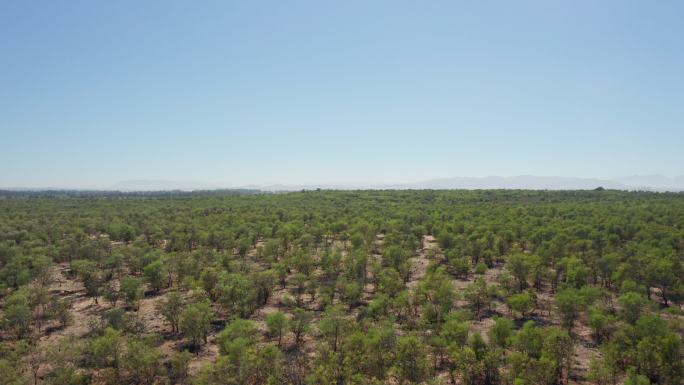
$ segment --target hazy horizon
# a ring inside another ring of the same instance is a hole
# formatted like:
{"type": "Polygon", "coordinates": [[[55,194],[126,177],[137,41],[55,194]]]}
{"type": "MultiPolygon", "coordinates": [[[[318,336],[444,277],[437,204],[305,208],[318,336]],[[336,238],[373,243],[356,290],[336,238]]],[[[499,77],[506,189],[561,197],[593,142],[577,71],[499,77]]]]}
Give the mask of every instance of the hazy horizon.
{"type": "Polygon", "coordinates": [[[8,1],[0,3],[0,48],[5,56],[0,63],[0,165],[0,187],[101,189],[129,180],[196,181],[222,187],[283,184],[367,184],[412,183],[439,178],[531,175],[607,179],[658,174],[676,177],[684,174],[684,114],[684,52],[681,48],[683,3],[671,1],[648,3],[612,1],[481,3],[384,1],[335,3],[307,2],[234,3],[230,2],[142,4],[131,0],[113,3],[8,1]]]}
{"type": "Polygon", "coordinates": [[[244,184],[224,184],[193,180],[124,180],[106,185],[94,186],[51,186],[47,185],[25,186],[0,186],[0,189],[17,190],[81,190],[104,191],[160,191],[183,190],[183,191],[233,189],[255,189],[267,191],[286,191],[317,188],[338,189],[531,189],[570,190],[593,189],[600,187],[627,190],[684,191],[684,175],[672,177],[660,175],[637,175],[614,178],[593,178],[525,175],[516,175],[512,176],[450,177],[406,181],[338,182],[333,183],[319,182],[300,183],[244,184]]]}

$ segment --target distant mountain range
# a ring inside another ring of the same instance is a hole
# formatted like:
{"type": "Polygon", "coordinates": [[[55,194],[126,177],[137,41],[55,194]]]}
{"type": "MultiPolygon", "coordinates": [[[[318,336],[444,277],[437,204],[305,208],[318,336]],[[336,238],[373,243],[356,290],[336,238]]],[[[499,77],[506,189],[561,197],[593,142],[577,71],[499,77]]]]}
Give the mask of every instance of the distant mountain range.
{"type": "Polygon", "coordinates": [[[178,190],[188,191],[195,190],[209,190],[218,189],[221,187],[211,184],[198,181],[184,181],[162,180],[128,180],[119,182],[111,186],[111,190],[122,191],[155,191],[178,190]]]}
{"type": "MultiPolygon", "coordinates": [[[[610,179],[522,175],[507,177],[496,176],[478,177],[459,177],[432,179],[411,183],[368,183],[346,184],[311,184],[287,185],[283,184],[265,185],[225,186],[197,181],[147,180],[131,180],[119,182],[109,187],[100,189],[81,189],[81,190],[135,192],[164,191],[172,191],[176,190],[185,191],[231,189],[240,190],[283,191],[312,190],[317,188],[346,190],[361,189],[521,189],[544,190],[589,190],[601,187],[606,189],[629,190],[662,191],[684,191],[684,175],[673,178],[661,175],[639,175],[610,179]]],[[[63,190],[80,190],[74,188],[9,188],[5,190],[24,191],[63,190]]]]}
{"type": "Polygon", "coordinates": [[[522,189],[545,190],[588,190],[602,187],[606,189],[630,190],[667,191],[684,191],[684,176],[671,178],[660,175],[633,176],[613,179],[580,178],[570,177],[540,176],[523,175],[508,177],[495,176],[479,177],[460,177],[433,179],[413,183],[391,184],[336,184],[274,185],[260,186],[252,185],[243,187],[268,191],[292,191],[304,189],[341,189],[345,190],[354,189],[522,189]]]}
{"type": "Polygon", "coordinates": [[[675,189],[684,190],[684,175],[672,178],[661,175],[635,175],[633,176],[614,179],[618,182],[633,187],[641,187],[655,189],[675,189]]]}

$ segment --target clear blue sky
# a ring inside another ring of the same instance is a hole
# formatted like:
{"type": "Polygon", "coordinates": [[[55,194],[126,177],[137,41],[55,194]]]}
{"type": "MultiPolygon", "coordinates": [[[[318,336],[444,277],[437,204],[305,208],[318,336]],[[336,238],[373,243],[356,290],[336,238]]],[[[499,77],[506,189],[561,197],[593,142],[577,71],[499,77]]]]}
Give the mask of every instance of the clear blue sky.
{"type": "Polygon", "coordinates": [[[106,187],[125,179],[195,180],[222,186],[280,183],[406,182],[436,177],[522,174],[597,177],[658,173],[672,176],[684,174],[684,4],[680,1],[296,1],[1,1],[0,11],[0,186],[106,187]]]}

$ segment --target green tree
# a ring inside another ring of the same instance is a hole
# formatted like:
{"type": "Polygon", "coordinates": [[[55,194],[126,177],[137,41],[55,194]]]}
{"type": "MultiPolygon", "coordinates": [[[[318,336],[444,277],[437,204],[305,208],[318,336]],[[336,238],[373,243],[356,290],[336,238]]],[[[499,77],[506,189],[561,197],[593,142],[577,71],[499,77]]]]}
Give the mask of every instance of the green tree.
{"type": "Polygon", "coordinates": [[[128,341],[126,352],[123,361],[123,366],[130,377],[132,382],[138,383],[146,385],[151,385],[155,383],[155,379],[162,374],[162,368],[159,364],[163,357],[161,352],[158,348],[152,347],[140,341],[128,341]]]}
{"type": "Polygon", "coordinates": [[[123,350],[123,339],[120,332],[111,328],[106,328],[102,335],[91,340],[88,348],[89,358],[94,366],[100,368],[113,368],[118,376],[123,350]]]}
{"type": "Polygon", "coordinates": [[[122,279],[120,285],[120,290],[128,306],[133,308],[137,308],[139,301],[143,294],[142,289],[142,280],[137,277],[127,276],[122,279]]]}
{"type": "Polygon", "coordinates": [[[506,301],[510,309],[515,312],[520,313],[524,319],[526,313],[530,311],[534,308],[534,300],[531,295],[527,291],[522,293],[513,294],[508,297],[506,301]]]}
{"type": "Polygon", "coordinates": [[[343,284],[342,289],[342,296],[345,303],[348,304],[350,309],[359,305],[363,292],[363,288],[358,282],[353,281],[343,284]]]}
{"type": "Polygon", "coordinates": [[[555,302],[561,315],[563,326],[571,330],[574,325],[574,322],[579,318],[580,314],[585,307],[585,303],[584,299],[576,289],[568,288],[558,292],[555,297],[555,302]]]}
{"type": "Polygon", "coordinates": [[[186,351],[182,351],[172,355],[170,361],[170,370],[169,377],[172,383],[179,384],[185,384],[188,378],[189,374],[189,366],[191,359],[191,354],[186,351]]]}
{"type": "Polygon", "coordinates": [[[30,325],[32,320],[32,311],[27,297],[25,291],[19,290],[8,297],[4,305],[4,316],[6,324],[14,331],[18,339],[22,338],[30,329],[30,325]]]}
{"type": "Polygon", "coordinates": [[[636,323],[636,322],[648,307],[648,300],[639,294],[632,292],[625,293],[617,299],[620,306],[620,314],[623,319],[632,324],[636,323]]]}
{"type": "Polygon", "coordinates": [[[183,309],[183,301],[181,296],[179,292],[174,291],[169,293],[168,293],[165,299],[159,302],[158,301],[157,309],[166,319],[171,325],[173,334],[179,332],[180,315],[183,309]]]}
{"type": "Polygon", "coordinates": [[[515,253],[508,257],[506,266],[515,279],[518,281],[519,287],[521,291],[527,286],[527,280],[530,274],[531,268],[530,260],[527,255],[520,253],[515,253]]]}
{"type": "Polygon", "coordinates": [[[282,337],[284,333],[289,327],[289,321],[285,314],[279,311],[267,314],[265,321],[269,330],[269,336],[278,338],[278,346],[281,346],[282,342],[282,337]]]}
{"type": "Polygon", "coordinates": [[[198,345],[202,340],[206,343],[208,334],[211,329],[211,321],[213,320],[214,314],[208,302],[199,302],[190,304],[180,313],[179,324],[180,330],[194,345],[198,345]]]}
{"type": "Polygon", "coordinates": [[[566,382],[570,371],[572,362],[571,362],[573,351],[573,342],[569,334],[565,331],[554,328],[546,330],[546,335],[544,338],[542,357],[545,357],[554,362],[556,370],[556,383],[561,383],[565,372],[566,382]]]}
{"type": "Polygon", "coordinates": [[[226,356],[233,361],[237,361],[251,348],[255,345],[256,341],[257,330],[253,321],[244,319],[236,319],[227,325],[225,329],[218,334],[217,341],[221,354],[226,356]]]}
{"type": "Polygon", "coordinates": [[[325,311],[319,323],[319,328],[325,340],[328,341],[333,352],[337,352],[338,345],[341,337],[350,324],[347,321],[344,317],[344,312],[342,308],[338,306],[329,306],[325,311]]]}
{"type": "Polygon", "coordinates": [[[407,335],[409,336],[398,337],[396,345],[396,356],[394,369],[400,384],[404,383],[407,381],[411,383],[419,383],[424,380],[428,372],[428,366],[426,352],[426,348],[423,342],[415,335],[407,335]]]}
{"type": "Polygon", "coordinates": [[[86,290],[86,295],[93,298],[96,304],[98,303],[98,297],[101,293],[101,289],[105,283],[102,276],[101,271],[96,262],[89,260],[75,260],[71,262],[71,269],[82,281],[86,290]]]}
{"type": "Polygon", "coordinates": [[[481,310],[486,307],[489,307],[491,303],[490,292],[485,280],[481,277],[473,283],[466,287],[463,294],[465,299],[471,304],[471,306],[475,312],[476,317],[480,317],[481,310]]]}
{"type": "Polygon", "coordinates": [[[166,274],[163,263],[159,260],[156,260],[145,266],[143,270],[144,275],[150,285],[154,291],[158,292],[162,288],[166,274]]]}
{"type": "Polygon", "coordinates": [[[448,348],[449,347],[461,347],[465,345],[468,338],[470,327],[470,322],[461,319],[457,316],[450,314],[446,319],[441,328],[439,334],[444,340],[448,348]]]}
{"type": "Polygon", "coordinates": [[[22,385],[25,383],[21,375],[17,369],[15,365],[8,360],[0,357],[0,385],[22,385]]]}
{"type": "Polygon", "coordinates": [[[488,333],[490,341],[496,346],[506,349],[510,345],[510,341],[513,335],[513,331],[514,325],[512,321],[506,318],[500,317],[496,317],[494,323],[490,329],[488,333]]]}
{"type": "Polygon", "coordinates": [[[290,330],[294,333],[295,337],[295,344],[298,346],[304,334],[308,332],[312,318],[312,316],[309,312],[305,310],[300,308],[296,308],[293,313],[292,319],[290,323],[290,330]]]}

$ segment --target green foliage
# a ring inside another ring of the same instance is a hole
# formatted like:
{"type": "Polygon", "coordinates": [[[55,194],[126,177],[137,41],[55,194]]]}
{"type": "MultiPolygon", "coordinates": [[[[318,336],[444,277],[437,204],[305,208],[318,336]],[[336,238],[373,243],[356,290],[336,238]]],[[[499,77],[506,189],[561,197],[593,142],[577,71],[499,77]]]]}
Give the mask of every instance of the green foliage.
{"type": "Polygon", "coordinates": [[[607,191],[312,191],[277,194],[233,194],[229,192],[76,195],[11,197],[0,191],[0,323],[3,340],[0,344],[0,381],[16,385],[16,378],[38,374],[46,384],[123,383],[158,384],[307,384],[456,383],[480,385],[555,385],[569,382],[569,374],[584,375],[571,358],[577,337],[572,326],[590,327],[598,353],[584,379],[600,385],[629,384],[679,385],[683,382],[682,326],[684,205],[681,194],[607,191]],[[212,348],[198,345],[212,333],[213,309],[217,309],[217,323],[229,321],[214,340],[221,355],[193,378],[188,375],[191,353],[167,350],[186,347],[176,334],[181,333],[203,358],[212,348]],[[73,322],[80,331],[86,313],[91,332],[44,351],[31,342],[62,340],[63,332],[44,337],[73,322]],[[168,322],[172,333],[155,337],[144,334],[159,327],[141,324],[155,318],[148,303],[168,322]],[[518,331],[512,319],[533,314],[539,325],[527,322],[518,331]],[[425,236],[436,234],[438,247],[425,247],[425,236]],[[290,331],[296,344],[278,349],[290,331]],[[94,301],[84,306],[79,299],[83,293],[94,301]],[[488,327],[488,343],[476,330],[488,327]],[[265,315],[265,329],[252,323],[265,315]],[[500,313],[505,302],[513,313],[500,313]],[[127,308],[117,308],[120,299],[126,300],[127,308]],[[564,329],[553,328],[559,318],[564,329]],[[144,288],[149,297],[141,301],[144,288]]]}
{"type": "Polygon", "coordinates": [[[495,318],[495,322],[489,331],[489,337],[491,342],[496,346],[501,348],[505,348],[509,346],[511,339],[513,335],[513,331],[514,325],[512,321],[506,318],[495,318]]]}
{"type": "Polygon", "coordinates": [[[586,301],[579,291],[573,288],[568,288],[556,293],[555,302],[562,317],[562,323],[566,328],[571,329],[574,325],[575,321],[579,318],[580,314],[586,307],[586,301]]]}
{"type": "Polygon", "coordinates": [[[110,328],[106,328],[102,336],[96,337],[91,340],[88,349],[88,356],[90,361],[95,367],[102,368],[113,368],[118,371],[121,363],[121,358],[123,351],[123,342],[120,331],[110,328]]]}
{"type": "Polygon", "coordinates": [[[633,324],[639,319],[643,312],[647,309],[648,305],[647,299],[638,294],[633,292],[630,292],[623,295],[618,298],[618,302],[620,306],[620,312],[621,318],[630,323],[633,324]]]}
{"type": "Polygon", "coordinates": [[[487,265],[485,263],[479,262],[475,267],[475,274],[479,275],[483,275],[486,273],[487,269],[487,265]]]}
{"type": "Polygon", "coordinates": [[[128,306],[131,307],[136,308],[140,299],[143,295],[143,291],[142,286],[143,282],[141,278],[129,276],[127,276],[121,279],[120,290],[128,306]]]}
{"type": "Polygon", "coordinates": [[[506,301],[510,309],[515,312],[520,313],[522,317],[525,317],[525,314],[532,310],[534,307],[534,300],[531,295],[527,292],[513,294],[508,297],[506,301]]]}
{"type": "Polygon", "coordinates": [[[143,270],[145,277],[150,285],[155,291],[159,291],[163,286],[165,274],[163,262],[157,260],[145,266],[143,270]]]}
{"type": "Polygon", "coordinates": [[[191,358],[191,354],[186,351],[182,351],[172,355],[170,361],[170,369],[169,378],[172,383],[178,383],[182,384],[185,383],[189,375],[189,366],[191,358]]]}
{"type": "Polygon", "coordinates": [[[305,310],[300,308],[296,308],[293,312],[293,316],[290,325],[290,330],[294,333],[295,337],[295,344],[299,344],[302,338],[309,330],[311,321],[313,317],[309,312],[305,310]]]}
{"type": "Polygon", "coordinates": [[[527,281],[531,271],[531,265],[530,260],[527,255],[520,253],[515,253],[508,257],[506,266],[510,272],[517,281],[519,286],[519,289],[522,290],[527,286],[527,281]]]}
{"type": "Polygon", "coordinates": [[[492,293],[485,280],[481,276],[473,283],[466,287],[463,294],[465,299],[470,303],[477,317],[479,317],[482,310],[483,309],[490,306],[492,297],[492,293]]]}
{"type": "Polygon", "coordinates": [[[247,350],[255,345],[257,330],[253,321],[242,319],[234,319],[217,337],[217,341],[221,354],[226,356],[229,360],[239,360],[242,355],[246,354],[247,350]]]}
{"type": "Polygon", "coordinates": [[[198,345],[202,341],[206,342],[208,334],[211,328],[211,322],[214,318],[214,314],[209,303],[202,301],[204,302],[193,303],[186,306],[180,314],[179,321],[179,326],[181,333],[191,340],[194,345],[198,345]]]}
{"type": "Polygon", "coordinates": [[[123,360],[123,366],[128,374],[132,382],[148,385],[154,384],[157,377],[163,373],[162,368],[159,363],[162,359],[162,353],[158,348],[149,346],[145,342],[132,340],[128,342],[126,349],[126,354],[123,360]]]}
{"type": "Polygon", "coordinates": [[[289,326],[289,320],[283,312],[277,311],[278,312],[271,313],[267,315],[265,321],[269,330],[269,336],[277,338],[279,347],[282,343],[282,338],[284,333],[288,330],[289,326]]]}
{"type": "Polygon", "coordinates": [[[0,357],[0,385],[22,385],[25,383],[22,378],[16,367],[9,361],[0,357]]]}
{"type": "Polygon", "coordinates": [[[461,347],[465,345],[468,338],[470,327],[470,322],[463,320],[456,314],[452,313],[446,319],[441,328],[439,336],[444,340],[447,347],[461,347]]]}
{"type": "Polygon", "coordinates": [[[32,317],[32,311],[26,292],[22,290],[14,293],[6,299],[3,310],[4,320],[3,324],[6,324],[16,334],[17,338],[23,337],[29,330],[32,317]]]}
{"type": "Polygon", "coordinates": [[[341,338],[342,336],[350,326],[348,321],[344,317],[344,312],[342,308],[338,306],[329,306],[325,311],[319,323],[319,329],[324,339],[328,341],[333,352],[336,352],[341,338]]]}
{"type": "Polygon", "coordinates": [[[157,306],[157,311],[162,314],[171,325],[172,329],[174,333],[178,332],[180,328],[180,316],[183,309],[183,301],[180,293],[176,291],[168,293],[165,299],[159,302],[157,306]]]}
{"type": "Polygon", "coordinates": [[[416,296],[423,305],[423,316],[426,322],[430,324],[440,324],[453,307],[456,296],[453,284],[442,266],[433,271],[429,271],[426,275],[420,282],[416,292],[416,296]]]}
{"type": "Polygon", "coordinates": [[[71,270],[82,280],[88,296],[94,297],[97,302],[97,296],[99,296],[102,287],[104,283],[104,281],[96,262],[89,260],[75,260],[71,262],[71,270]]]}
{"type": "Polygon", "coordinates": [[[393,369],[400,382],[407,381],[413,383],[419,383],[428,375],[428,364],[426,356],[426,348],[422,341],[416,336],[410,335],[397,338],[396,345],[396,357],[393,369]]]}

